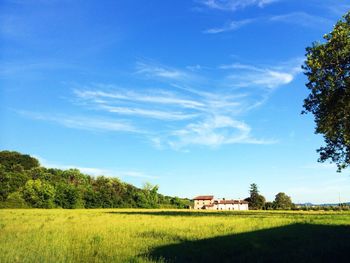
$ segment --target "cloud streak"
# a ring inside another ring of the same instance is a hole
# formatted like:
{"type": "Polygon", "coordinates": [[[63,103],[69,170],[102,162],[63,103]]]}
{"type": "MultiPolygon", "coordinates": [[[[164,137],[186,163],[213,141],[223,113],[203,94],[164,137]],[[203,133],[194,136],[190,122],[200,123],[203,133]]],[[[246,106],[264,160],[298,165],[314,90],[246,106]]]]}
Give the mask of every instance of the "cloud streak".
{"type": "Polygon", "coordinates": [[[34,155],[34,157],[38,159],[41,165],[47,168],[54,168],[66,170],[69,169],[77,169],[83,173],[86,174],[93,176],[105,176],[121,178],[126,178],[131,177],[135,178],[156,179],[160,177],[151,175],[138,171],[130,170],[128,170],[110,169],[86,167],[75,165],[58,164],[53,162],[48,161],[45,159],[34,155]]]}
{"type": "MultiPolygon", "coordinates": [[[[271,23],[287,24],[299,26],[314,29],[327,27],[331,27],[335,22],[334,20],[323,17],[317,16],[304,12],[292,12],[290,13],[270,16],[266,16],[251,18],[240,20],[234,20],[227,23],[220,27],[215,27],[204,30],[203,33],[208,34],[215,34],[227,32],[235,31],[247,25],[258,22],[258,21],[267,24],[271,23]]],[[[329,9],[336,9],[336,6],[332,7],[329,7],[329,9]]]]}
{"type": "Polygon", "coordinates": [[[20,111],[16,111],[21,115],[33,119],[46,121],[54,123],[59,124],[68,128],[99,131],[125,132],[140,133],[142,131],[137,130],[133,125],[126,121],[122,121],[118,120],[102,118],[92,117],[75,117],[64,115],[50,114],[46,114],[38,112],[20,111]]]}
{"type": "Polygon", "coordinates": [[[170,79],[174,80],[188,78],[189,76],[187,73],[181,70],[176,69],[168,67],[161,65],[154,64],[151,63],[137,62],[136,69],[137,69],[136,73],[145,75],[149,77],[156,77],[164,79],[170,79]]]}
{"type": "Polygon", "coordinates": [[[220,69],[227,70],[230,72],[227,77],[230,82],[231,80],[231,86],[240,87],[257,87],[270,89],[274,89],[292,82],[296,75],[300,73],[301,71],[300,67],[301,63],[297,60],[282,66],[276,67],[261,67],[243,64],[239,63],[235,63],[227,65],[223,65],[219,67],[220,69]]]}
{"type": "Polygon", "coordinates": [[[294,12],[292,13],[285,14],[281,15],[273,16],[268,20],[275,22],[279,22],[291,24],[305,27],[318,28],[323,28],[326,26],[331,26],[335,22],[331,20],[323,17],[316,16],[303,12],[294,12]]]}
{"type": "Polygon", "coordinates": [[[86,91],[78,90],[74,90],[75,94],[82,99],[95,99],[99,98],[104,99],[111,99],[127,101],[133,101],[151,103],[155,103],[169,105],[169,104],[174,105],[180,105],[185,108],[200,108],[205,106],[204,104],[195,100],[189,99],[178,98],[172,95],[171,93],[162,91],[157,91],[156,94],[148,94],[132,91],[119,90],[114,88],[113,92],[107,92],[91,90],[84,90],[86,91]]]}
{"type": "Polygon", "coordinates": [[[292,82],[295,76],[300,72],[295,65],[296,61],[273,66],[264,66],[235,63],[207,68],[206,73],[210,72],[215,74],[201,74],[200,68],[196,73],[186,68],[180,69],[162,65],[137,63],[138,70],[137,75],[154,84],[160,82],[163,88],[141,88],[121,87],[109,84],[97,83],[74,89],[70,101],[83,110],[88,116],[82,116],[20,112],[24,116],[34,119],[47,121],[59,124],[69,128],[114,132],[124,132],[138,134],[150,141],[155,147],[181,150],[190,147],[199,146],[216,148],[222,145],[235,144],[272,144],[278,141],[270,138],[264,139],[256,137],[251,126],[240,117],[244,114],[264,104],[273,90],[292,82]],[[219,76],[214,78],[210,76],[219,76]],[[90,116],[92,111],[94,115],[90,116]]]}
{"type": "Polygon", "coordinates": [[[172,132],[172,138],[168,142],[169,145],[174,148],[181,148],[190,145],[200,145],[214,147],[227,144],[234,144],[238,143],[243,144],[271,144],[277,142],[273,140],[259,140],[252,137],[251,132],[251,127],[242,121],[238,121],[230,117],[215,115],[201,122],[188,124],[185,128],[172,132]]]}
{"type": "MultiPolygon", "coordinates": [[[[137,91],[133,89],[123,89],[109,85],[98,84],[87,89],[78,89],[74,90],[77,100],[84,105],[88,105],[99,110],[123,116],[130,116],[129,120],[140,123],[137,119],[153,119],[163,122],[157,124],[164,129],[158,132],[154,130],[150,131],[148,137],[158,148],[170,147],[177,150],[193,146],[219,147],[221,145],[242,143],[247,144],[269,144],[278,142],[273,139],[258,139],[252,135],[252,128],[243,121],[239,120],[239,115],[261,105],[268,99],[268,92],[281,86],[291,83],[298,72],[294,61],[273,67],[265,67],[236,63],[220,66],[212,69],[224,74],[224,82],[217,84],[216,89],[197,88],[186,78],[177,80],[177,84],[172,84],[173,74],[169,79],[170,86],[166,89],[156,89],[137,91]],[[254,89],[265,89],[267,92],[255,92],[254,89]],[[241,88],[251,87],[249,91],[241,88]]],[[[172,72],[180,72],[184,77],[193,74],[185,70],[166,66],[156,67],[152,64],[148,65],[142,63],[142,69],[137,72],[153,80],[159,80],[159,73],[166,69],[172,72]]],[[[199,80],[196,75],[191,75],[199,80]]],[[[214,81],[209,79],[209,83],[214,81]]]]}
{"type": "Polygon", "coordinates": [[[203,31],[203,33],[211,34],[215,34],[220,33],[232,31],[236,30],[242,27],[255,21],[255,19],[246,19],[242,20],[236,21],[231,21],[225,25],[221,27],[213,28],[203,31]]]}
{"type": "Polygon", "coordinates": [[[199,2],[209,8],[224,11],[235,11],[241,9],[243,9],[250,6],[256,6],[261,8],[266,7],[264,6],[280,1],[278,0],[204,0],[199,2]]]}

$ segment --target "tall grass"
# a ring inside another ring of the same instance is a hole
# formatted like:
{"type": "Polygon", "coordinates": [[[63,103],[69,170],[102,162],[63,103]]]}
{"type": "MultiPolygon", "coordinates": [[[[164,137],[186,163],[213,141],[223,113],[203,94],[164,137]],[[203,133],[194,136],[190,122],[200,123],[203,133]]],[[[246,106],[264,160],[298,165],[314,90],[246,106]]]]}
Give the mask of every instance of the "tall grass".
{"type": "Polygon", "coordinates": [[[190,241],[273,228],[298,223],[333,225],[350,225],[350,212],[257,212],[253,211],[241,212],[200,212],[181,210],[100,209],[96,210],[47,210],[35,209],[9,210],[0,210],[0,262],[151,262],[149,252],[158,247],[190,241]]]}

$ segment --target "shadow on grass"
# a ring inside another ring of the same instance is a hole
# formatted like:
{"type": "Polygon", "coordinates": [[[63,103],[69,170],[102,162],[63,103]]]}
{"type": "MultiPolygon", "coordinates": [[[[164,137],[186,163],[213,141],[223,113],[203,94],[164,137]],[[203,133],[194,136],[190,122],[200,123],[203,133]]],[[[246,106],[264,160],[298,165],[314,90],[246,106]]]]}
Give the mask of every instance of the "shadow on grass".
{"type": "Polygon", "coordinates": [[[110,214],[133,215],[137,215],[160,216],[176,216],[203,217],[214,216],[212,217],[229,216],[242,216],[242,215],[250,217],[285,217],[287,216],[295,218],[297,216],[311,216],[313,217],[319,215],[326,216],[324,215],[329,215],[333,217],[336,216],[344,216],[340,213],[336,214],[336,213],[331,214],[323,213],[319,213],[287,212],[281,212],[271,211],[273,212],[265,211],[213,211],[209,211],[198,210],[200,211],[192,210],[186,210],[166,211],[158,210],[160,211],[145,210],[143,211],[137,210],[133,211],[121,211],[105,212],[110,214]]]}
{"type": "Polygon", "coordinates": [[[145,256],[153,260],[169,262],[350,262],[350,226],[337,226],[323,225],[301,224],[294,224],[286,226],[233,235],[222,236],[195,241],[185,241],[180,243],[158,247],[145,256]]]}

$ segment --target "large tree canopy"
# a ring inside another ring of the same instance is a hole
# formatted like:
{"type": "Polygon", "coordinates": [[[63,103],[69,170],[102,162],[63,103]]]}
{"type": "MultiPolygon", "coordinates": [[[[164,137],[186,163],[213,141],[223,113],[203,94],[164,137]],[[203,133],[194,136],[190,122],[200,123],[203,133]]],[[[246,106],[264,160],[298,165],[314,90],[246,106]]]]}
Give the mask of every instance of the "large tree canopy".
{"type": "Polygon", "coordinates": [[[304,72],[308,79],[307,87],[310,91],[309,95],[304,101],[304,113],[310,112],[314,114],[316,126],[315,133],[323,135],[326,145],[318,149],[320,156],[318,161],[322,162],[329,160],[337,165],[339,172],[350,165],[350,11],[334,27],[333,31],[328,34],[324,35],[325,43],[315,43],[306,49],[306,60],[303,66],[304,72]]]}
{"type": "Polygon", "coordinates": [[[285,193],[281,192],[280,191],[275,197],[274,205],[276,209],[291,209],[293,205],[292,200],[291,202],[291,197],[286,195],[285,193]]]}

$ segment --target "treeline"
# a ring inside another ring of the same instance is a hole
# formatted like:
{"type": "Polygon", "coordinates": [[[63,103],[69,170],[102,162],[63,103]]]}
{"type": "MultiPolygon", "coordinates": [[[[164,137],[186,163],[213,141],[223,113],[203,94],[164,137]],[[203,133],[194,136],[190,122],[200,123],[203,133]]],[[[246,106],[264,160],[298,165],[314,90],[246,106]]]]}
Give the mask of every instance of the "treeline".
{"type": "Polygon", "coordinates": [[[82,173],[77,169],[72,169],[64,170],[52,168],[46,168],[41,166],[38,160],[28,155],[10,151],[0,151],[0,207],[5,208],[66,208],[70,209],[77,208],[157,208],[161,207],[168,208],[185,208],[191,205],[190,200],[173,197],[165,196],[158,193],[158,186],[146,183],[142,189],[136,187],[121,181],[117,178],[113,178],[102,176],[94,177],[82,173]]]}
{"type": "Polygon", "coordinates": [[[339,211],[343,210],[346,211],[350,210],[349,204],[344,203],[337,205],[328,206],[314,205],[299,205],[293,203],[291,197],[282,192],[280,192],[275,196],[275,200],[271,202],[267,202],[264,196],[259,193],[258,186],[254,183],[250,185],[249,192],[250,196],[244,200],[249,202],[249,209],[254,210],[289,210],[318,211],[322,210],[323,211],[339,211]]]}
{"type": "Polygon", "coordinates": [[[297,207],[293,203],[290,196],[289,196],[282,192],[281,192],[277,194],[276,193],[275,200],[271,202],[267,202],[264,196],[259,193],[258,186],[254,183],[250,185],[250,189],[249,190],[250,196],[244,200],[249,202],[249,209],[256,210],[287,210],[294,209],[297,207]]]}

